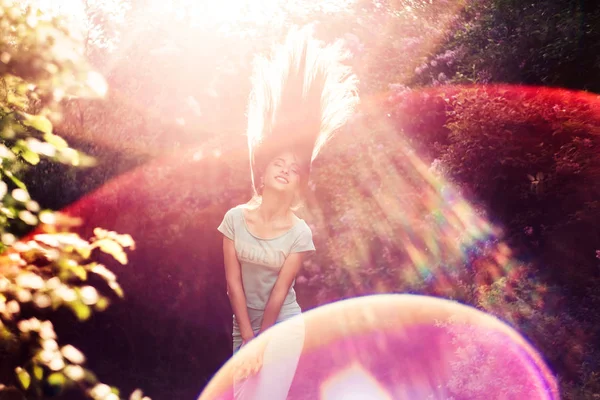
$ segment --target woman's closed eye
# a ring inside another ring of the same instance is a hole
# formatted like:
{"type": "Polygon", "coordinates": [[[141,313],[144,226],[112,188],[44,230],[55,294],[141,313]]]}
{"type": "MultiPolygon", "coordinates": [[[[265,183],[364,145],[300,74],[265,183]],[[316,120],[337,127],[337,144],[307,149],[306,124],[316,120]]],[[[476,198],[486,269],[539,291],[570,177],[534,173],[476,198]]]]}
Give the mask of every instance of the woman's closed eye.
{"type": "MultiPolygon", "coordinates": [[[[289,168],[289,169],[292,173],[297,174],[299,173],[299,169],[298,166],[294,165],[289,168]]],[[[278,161],[274,163],[274,166],[281,168],[285,167],[284,163],[279,161],[278,161]]]]}

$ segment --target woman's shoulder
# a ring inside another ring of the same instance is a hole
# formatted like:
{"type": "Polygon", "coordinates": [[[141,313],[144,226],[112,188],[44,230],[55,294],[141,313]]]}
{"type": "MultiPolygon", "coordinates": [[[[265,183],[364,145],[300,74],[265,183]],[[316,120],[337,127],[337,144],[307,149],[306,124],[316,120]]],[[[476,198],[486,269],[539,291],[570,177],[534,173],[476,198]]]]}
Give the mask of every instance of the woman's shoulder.
{"type": "Polygon", "coordinates": [[[233,218],[242,214],[244,207],[244,205],[238,205],[231,208],[225,213],[225,217],[228,217],[233,218]]]}
{"type": "Polygon", "coordinates": [[[295,228],[294,242],[292,246],[292,252],[306,252],[315,251],[315,247],[313,241],[313,236],[312,231],[310,227],[307,222],[303,219],[298,217],[299,221],[296,223],[295,228]]]}
{"type": "Polygon", "coordinates": [[[302,218],[295,213],[294,214],[295,222],[294,226],[297,227],[301,234],[302,233],[307,233],[312,235],[312,231],[308,223],[302,218]]]}
{"type": "Polygon", "coordinates": [[[254,203],[250,202],[246,203],[243,203],[231,208],[230,211],[232,212],[236,212],[240,214],[242,214],[251,215],[258,207],[258,205],[254,203]]]}

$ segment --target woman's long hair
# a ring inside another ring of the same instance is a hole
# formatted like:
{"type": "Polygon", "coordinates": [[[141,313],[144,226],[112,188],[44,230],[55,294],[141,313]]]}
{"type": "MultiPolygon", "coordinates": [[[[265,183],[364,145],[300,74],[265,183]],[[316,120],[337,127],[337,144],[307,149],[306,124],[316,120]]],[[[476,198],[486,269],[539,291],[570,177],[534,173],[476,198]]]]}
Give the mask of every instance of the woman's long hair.
{"type": "Polygon", "coordinates": [[[312,25],[301,29],[293,28],[284,44],[275,48],[270,58],[257,56],[254,63],[254,69],[251,81],[252,89],[248,109],[248,126],[247,131],[252,183],[255,199],[260,197],[260,179],[268,162],[280,151],[290,150],[299,155],[306,184],[310,171],[310,165],[324,145],[338,129],[342,127],[352,115],[359,100],[357,89],[358,80],[350,67],[341,63],[351,55],[345,50],[341,40],[326,46],[320,41],[314,39],[312,25]]]}

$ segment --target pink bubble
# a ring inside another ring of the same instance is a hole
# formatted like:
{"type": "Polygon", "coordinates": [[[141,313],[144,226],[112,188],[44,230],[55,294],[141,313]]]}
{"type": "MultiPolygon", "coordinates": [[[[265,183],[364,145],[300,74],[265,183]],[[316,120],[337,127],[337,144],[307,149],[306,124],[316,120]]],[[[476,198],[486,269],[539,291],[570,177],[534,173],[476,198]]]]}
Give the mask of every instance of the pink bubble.
{"type": "MultiPolygon", "coordinates": [[[[517,332],[499,320],[478,310],[452,301],[416,295],[376,295],[338,302],[306,312],[297,319],[302,319],[304,328],[301,354],[295,359],[287,351],[269,360],[276,365],[263,364],[266,371],[295,371],[289,391],[288,399],[486,399],[527,399],[532,400],[559,399],[556,381],[537,351],[517,332]]],[[[246,351],[240,351],[218,372],[198,400],[233,399],[231,387],[235,366],[252,354],[252,342],[246,351]]],[[[257,339],[267,346],[280,346],[290,343],[288,322],[284,322],[257,339]]],[[[280,382],[267,376],[259,376],[265,387],[277,388],[280,382]]]]}

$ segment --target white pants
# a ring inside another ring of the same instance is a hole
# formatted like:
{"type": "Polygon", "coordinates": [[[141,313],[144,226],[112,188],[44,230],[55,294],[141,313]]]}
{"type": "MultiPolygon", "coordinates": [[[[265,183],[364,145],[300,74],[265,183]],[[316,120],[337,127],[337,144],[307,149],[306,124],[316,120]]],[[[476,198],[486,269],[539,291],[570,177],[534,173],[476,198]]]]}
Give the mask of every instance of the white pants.
{"type": "MultiPolygon", "coordinates": [[[[300,308],[297,302],[283,306],[276,321],[277,326],[269,338],[264,354],[262,367],[258,373],[242,380],[234,380],[234,399],[239,400],[286,400],[304,344],[305,328],[300,308]]],[[[248,309],[251,325],[255,335],[259,332],[264,312],[263,310],[248,309]]],[[[242,340],[237,322],[234,316],[233,335],[233,349],[235,355],[241,346],[242,340]]]]}

